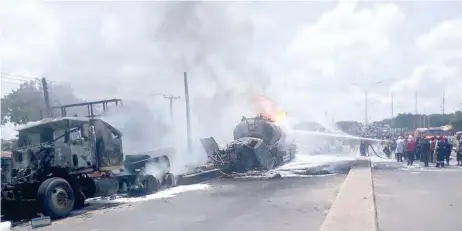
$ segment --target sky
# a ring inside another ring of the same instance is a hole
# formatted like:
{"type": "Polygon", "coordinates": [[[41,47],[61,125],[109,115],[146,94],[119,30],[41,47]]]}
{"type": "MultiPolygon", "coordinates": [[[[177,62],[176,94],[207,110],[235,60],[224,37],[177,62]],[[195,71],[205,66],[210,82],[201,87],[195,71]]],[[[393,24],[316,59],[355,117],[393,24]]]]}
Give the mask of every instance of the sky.
{"type": "MultiPolygon", "coordinates": [[[[393,115],[406,112],[439,113],[445,94],[445,113],[462,109],[462,5],[461,1],[353,1],[203,2],[138,2],[36,1],[0,0],[1,39],[0,44],[1,72],[33,77],[44,76],[51,81],[72,86],[76,95],[84,100],[96,100],[114,98],[144,102],[168,120],[168,102],[156,93],[184,96],[183,73],[188,73],[193,123],[200,135],[212,135],[229,131],[242,116],[253,113],[249,101],[256,95],[265,95],[273,99],[281,108],[299,121],[354,120],[365,121],[365,91],[368,91],[368,120],[373,121],[391,117],[391,96],[393,92],[393,115]]],[[[175,119],[184,121],[184,99],[174,103],[175,119]]],[[[2,77],[2,96],[18,86],[2,77]]]]}

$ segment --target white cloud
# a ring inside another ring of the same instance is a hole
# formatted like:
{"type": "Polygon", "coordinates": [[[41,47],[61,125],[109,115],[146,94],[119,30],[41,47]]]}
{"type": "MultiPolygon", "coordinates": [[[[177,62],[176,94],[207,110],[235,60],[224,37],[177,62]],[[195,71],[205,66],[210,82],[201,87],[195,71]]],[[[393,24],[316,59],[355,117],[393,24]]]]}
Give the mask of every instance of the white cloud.
{"type": "MultiPolygon", "coordinates": [[[[334,9],[321,15],[316,22],[303,25],[295,35],[293,42],[289,47],[289,52],[296,67],[296,73],[291,76],[297,85],[314,86],[309,90],[318,92],[312,94],[311,103],[307,104],[315,105],[323,111],[327,111],[351,118],[356,117],[360,114],[350,109],[354,101],[362,100],[363,96],[359,91],[348,96],[349,93],[345,90],[350,88],[351,83],[357,83],[365,88],[379,80],[375,73],[377,62],[382,62],[387,53],[392,46],[391,41],[394,32],[405,19],[404,14],[396,4],[377,4],[370,8],[360,7],[354,2],[348,2],[342,2],[334,9]],[[323,105],[315,104],[321,100],[323,105]]],[[[294,101],[298,106],[304,101],[306,106],[307,97],[299,97],[302,99],[294,101]]],[[[308,114],[313,112],[313,107],[305,107],[308,114]]],[[[353,106],[361,111],[359,107],[353,106]]]]}
{"type": "Polygon", "coordinates": [[[441,112],[441,104],[444,93],[446,98],[445,108],[446,112],[460,109],[462,105],[462,76],[462,17],[460,18],[447,20],[440,23],[433,28],[426,34],[419,36],[416,40],[416,48],[420,63],[414,67],[409,78],[397,83],[393,88],[394,91],[401,92],[409,97],[417,90],[420,103],[419,104],[420,111],[426,108],[428,112],[441,112]]]}
{"type": "MultiPolygon", "coordinates": [[[[194,119],[194,133],[202,135],[219,135],[223,138],[229,138],[235,121],[252,111],[247,106],[249,95],[264,93],[283,103],[286,108],[301,119],[325,120],[325,110],[336,119],[363,119],[363,93],[350,84],[354,82],[367,88],[375,81],[384,80],[382,84],[370,87],[369,100],[380,102],[371,106],[371,119],[380,119],[389,116],[389,92],[396,91],[395,112],[413,111],[413,89],[425,90],[427,97],[421,100],[433,105],[433,111],[438,110],[441,93],[444,84],[448,96],[454,101],[449,108],[454,108],[457,91],[460,87],[460,37],[460,19],[444,22],[416,40],[416,48],[397,42],[400,38],[416,36],[403,30],[402,25],[421,25],[421,18],[411,18],[401,3],[362,3],[343,1],[325,12],[315,11],[314,4],[332,4],[323,3],[179,2],[29,2],[25,8],[21,1],[9,1],[7,7],[2,7],[2,37],[0,53],[3,63],[3,71],[35,76],[45,76],[58,82],[70,83],[78,94],[86,100],[119,97],[126,99],[141,99],[152,103],[156,113],[168,117],[168,104],[151,93],[183,94],[183,71],[188,71],[194,119]],[[392,83],[404,73],[410,77],[398,83],[392,83]],[[442,74],[452,82],[442,82],[437,78],[444,78],[442,74]]],[[[174,109],[178,125],[183,130],[184,104],[177,102],[174,109]]],[[[448,6],[436,3],[434,9],[448,6]]]]}

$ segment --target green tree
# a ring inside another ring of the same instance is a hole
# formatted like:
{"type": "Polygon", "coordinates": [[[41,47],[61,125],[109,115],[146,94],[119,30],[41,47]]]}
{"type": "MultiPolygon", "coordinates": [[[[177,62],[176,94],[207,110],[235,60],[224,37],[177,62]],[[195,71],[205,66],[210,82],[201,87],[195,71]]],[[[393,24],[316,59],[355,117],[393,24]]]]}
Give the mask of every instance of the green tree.
{"type": "MultiPolygon", "coordinates": [[[[31,81],[21,84],[19,88],[13,91],[1,98],[1,123],[4,124],[10,122],[16,125],[26,123],[30,121],[36,121],[41,119],[45,108],[44,96],[40,81],[36,80],[37,81],[31,81]]],[[[82,100],[80,100],[74,96],[72,88],[70,86],[50,83],[48,87],[49,91],[50,103],[53,105],[61,105],[82,102],[82,100]]],[[[70,111],[69,114],[79,114],[74,111],[70,111]]],[[[80,110],[86,112],[86,108],[80,108],[80,110]]],[[[59,113],[57,110],[55,113],[59,113]]]]}
{"type": "Polygon", "coordinates": [[[41,117],[40,113],[44,106],[43,93],[38,81],[29,81],[21,84],[19,88],[15,90],[4,96],[1,100],[1,120],[2,124],[10,122],[16,125],[25,123],[31,121],[39,120],[41,117]]]}

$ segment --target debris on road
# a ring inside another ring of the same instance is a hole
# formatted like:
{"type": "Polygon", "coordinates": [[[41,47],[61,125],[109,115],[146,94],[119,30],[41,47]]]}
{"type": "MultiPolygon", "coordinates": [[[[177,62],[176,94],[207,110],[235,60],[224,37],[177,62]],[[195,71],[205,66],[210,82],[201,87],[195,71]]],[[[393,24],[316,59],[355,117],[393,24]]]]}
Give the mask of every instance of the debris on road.
{"type": "Polygon", "coordinates": [[[31,222],[31,227],[35,229],[36,228],[38,228],[51,225],[51,218],[48,216],[42,216],[44,217],[39,217],[31,219],[30,224],[31,222]]]}

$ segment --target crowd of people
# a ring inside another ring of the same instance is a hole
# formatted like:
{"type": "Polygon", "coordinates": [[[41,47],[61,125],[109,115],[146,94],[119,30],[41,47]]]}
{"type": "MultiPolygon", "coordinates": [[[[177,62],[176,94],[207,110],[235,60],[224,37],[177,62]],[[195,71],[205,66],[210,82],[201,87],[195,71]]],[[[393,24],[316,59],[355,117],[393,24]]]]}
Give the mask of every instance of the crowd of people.
{"type": "Polygon", "coordinates": [[[428,167],[430,163],[434,163],[436,167],[442,168],[450,164],[450,158],[453,152],[456,154],[457,165],[462,167],[462,138],[461,133],[455,136],[439,137],[413,137],[412,135],[405,137],[400,136],[395,140],[388,140],[384,146],[384,151],[389,158],[393,152],[395,153],[395,157],[398,162],[402,162],[407,161],[407,165],[410,166],[414,164],[414,161],[418,160],[424,163],[424,166],[428,167]]]}

